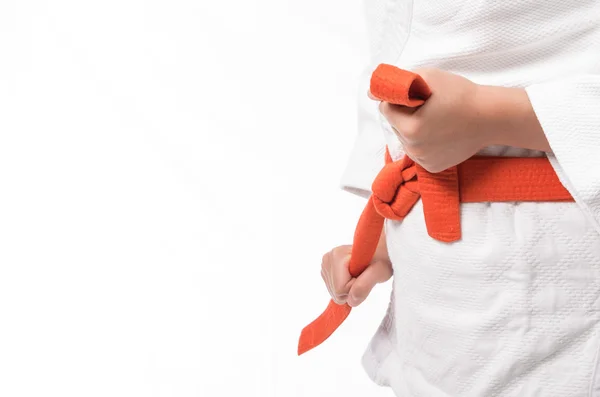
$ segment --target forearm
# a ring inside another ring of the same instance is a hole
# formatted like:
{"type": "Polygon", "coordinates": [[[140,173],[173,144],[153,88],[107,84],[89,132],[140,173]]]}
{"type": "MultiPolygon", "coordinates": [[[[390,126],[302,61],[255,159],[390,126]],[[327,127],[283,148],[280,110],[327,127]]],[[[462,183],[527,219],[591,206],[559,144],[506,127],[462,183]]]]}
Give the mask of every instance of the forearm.
{"type": "Polygon", "coordinates": [[[525,90],[520,88],[513,88],[486,86],[480,86],[478,92],[476,100],[477,106],[477,118],[482,126],[482,146],[498,145],[509,146],[548,152],[551,151],[548,141],[540,124],[525,90]]]}

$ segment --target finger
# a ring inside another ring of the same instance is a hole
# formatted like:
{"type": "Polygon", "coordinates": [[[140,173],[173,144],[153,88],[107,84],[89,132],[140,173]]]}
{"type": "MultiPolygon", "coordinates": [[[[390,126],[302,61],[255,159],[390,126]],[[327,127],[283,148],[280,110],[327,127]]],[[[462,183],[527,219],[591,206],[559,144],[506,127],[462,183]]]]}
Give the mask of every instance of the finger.
{"type": "Polygon", "coordinates": [[[332,254],[332,250],[323,256],[322,268],[321,271],[321,276],[326,286],[328,292],[331,298],[336,304],[341,305],[346,303],[348,295],[347,293],[341,294],[337,294],[334,289],[332,275],[331,277],[332,254]]]}
{"type": "MultiPolygon", "coordinates": [[[[332,298],[336,304],[341,305],[345,304],[348,302],[349,294],[347,293],[342,293],[344,294],[332,295],[332,298]]],[[[351,279],[348,283],[348,289],[349,291],[356,279],[351,279]]]]}
{"type": "MultiPolygon", "coordinates": [[[[344,293],[345,294],[336,294],[333,289],[331,278],[324,270],[321,274],[324,280],[329,294],[331,298],[336,304],[341,305],[346,303],[348,298],[348,294],[344,293]]],[[[350,289],[354,281],[352,278],[348,284],[348,288],[350,289]]]]}
{"type": "Polygon", "coordinates": [[[393,119],[396,118],[400,118],[410,116],[416,112],[418,108],[404,106],[382,101],[379,105],[379,110],[386,118],[389,117],[393,119]]]}
{"type": "Polygon", "coordinates": [[[408,107],[391,104],[387,102],[380,102],[379,109],[381,113],[386,119],[394,128],[397,135],[401,136],[401,131],[407,129],[414,121],[412,117],[416,110],[415,108],[410,108],[408,107]]]}
{"type": "Polygon", "coordinates": [[[349,292],[348,300],[347,301],[350,306],[354,307],[359,305],[368,297],[375,285],[389,280],[393,272],[391,266],[387,262],[379,261],[371,264],[354,282],[349,292]]]}
{"type": "Polygon", "coordinates": [[[332,250],[323,255],[322,259],[321,270],[321,275],[330,296],[334,299],[335,297],[331,275],[332,257],[332,250]]]}
{"type": "Polygon", "coordinates": [[[404,146],[408,145],[407,144],[407,142],[403,135],[401,134],[395,126],[390,124],[391,128],[395,135],[402,144],[404,146]]]}
{"type": "Polygon", "coordinates": [[[323,270],[321,270],[321,276],[324,282],[328,292],[331,297],[333,298],[333,293],[331,289],[330,282],[330,278],[327,271],[323,270]]]}
{"type": "Polygon", "coordinates": [[[347,295],[349,290],[349,282],[353,279],[349,271],[348,265],[351,253],[338,250],[332,253],[332,261],[331,274],[333,291],[336,296],[340,296],[347,295]]]}

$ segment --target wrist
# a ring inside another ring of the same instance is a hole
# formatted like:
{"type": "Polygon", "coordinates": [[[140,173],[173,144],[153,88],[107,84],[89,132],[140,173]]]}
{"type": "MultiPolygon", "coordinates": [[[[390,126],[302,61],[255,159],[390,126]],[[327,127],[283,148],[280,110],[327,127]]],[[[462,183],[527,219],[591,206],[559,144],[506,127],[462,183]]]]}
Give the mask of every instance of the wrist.
{"type": "Polygon", "coordinates": [[[503,145],[507,139],[506,128],[507,120],[511,111],[507,97],[509,96],[504,87],[500,87],[484,85],[478,85],[476,91],[474,98],[474,104],[475,108],[474,113],[478,121],[474,124],[477,129],[476,136],[482,148],[493,145],[503,145]]]}
{"type": "Polygon", "coordinates": [[[477,113],[482,121],[480,126],[481,130],[481,140],[485,147],[493,145],[509,146],[536,150],[549,151],[550,149],[544,133],[538,121],[526,91],[520,88],[489,86],[479,86],[476,94],[477,113]]]}

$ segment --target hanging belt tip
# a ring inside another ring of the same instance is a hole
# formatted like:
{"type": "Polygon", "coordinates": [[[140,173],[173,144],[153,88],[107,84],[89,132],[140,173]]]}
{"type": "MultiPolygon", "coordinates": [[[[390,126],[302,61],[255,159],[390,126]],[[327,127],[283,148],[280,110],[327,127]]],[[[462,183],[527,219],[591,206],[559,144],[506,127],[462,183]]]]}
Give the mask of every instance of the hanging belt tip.
{"type": "Polygon", "coordinates": [[[300,356],[312,349],[312,348],[316,346],[311,346],[310,344],[306,343],[305,338],[304,339],[302,334],[301,336],[298,345],[297,351],[297,355],[300,356]]]}
{"type": "Polygon", "coordinates": [[[305,353],[319,345],[329,338],[337,328],[341,325],[351,312],[351,308],[348,304],[338,305],[332,300],[325,311],[316,319],[302,330],[298,346],[298,354],[299,356],[305,353]]]}

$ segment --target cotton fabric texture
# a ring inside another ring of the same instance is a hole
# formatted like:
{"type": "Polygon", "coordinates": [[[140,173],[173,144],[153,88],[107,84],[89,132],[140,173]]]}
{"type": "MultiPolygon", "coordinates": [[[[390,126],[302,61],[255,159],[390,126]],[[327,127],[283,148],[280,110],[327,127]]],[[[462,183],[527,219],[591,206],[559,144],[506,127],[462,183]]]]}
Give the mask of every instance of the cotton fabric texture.
{"type": "MultiPolygon", "coordinates": [[[[600,334],[600,2],[592,0],[499,1],[483,0],[370,0],[365,3],[372,55],[360,88],[358,135],[342,180],[342,189],[368,198],[372,181],[383,166],[386,144],[394,161],[402,158],[403,150],[393,131],[377,110],[377,104],[365,97],[371,71],[382,62],[410,70],[421,67],[437,67],[466,77],[477,83],[525,88],[554,152],[548,156],[559,177],[576,203],[471,203],[461,205],[462,240],[448,244],[428,237],[420,202],[402,222],[386,221],[388,250],[394,267],[393,292],[389,310],[362,359],[368,375],[378,384],[391,387],[397,396],[457,397],[526,396],[578,397],[600,396],[600,374],[598,370],[600,334]]],[[[545,153],[506,147],[488,147],[480,155],[535,157],[545,153]]]]}

